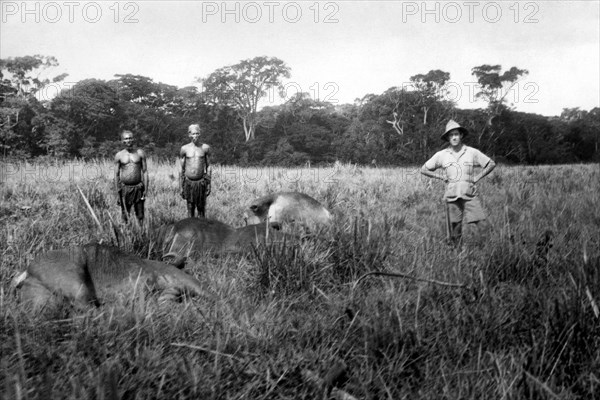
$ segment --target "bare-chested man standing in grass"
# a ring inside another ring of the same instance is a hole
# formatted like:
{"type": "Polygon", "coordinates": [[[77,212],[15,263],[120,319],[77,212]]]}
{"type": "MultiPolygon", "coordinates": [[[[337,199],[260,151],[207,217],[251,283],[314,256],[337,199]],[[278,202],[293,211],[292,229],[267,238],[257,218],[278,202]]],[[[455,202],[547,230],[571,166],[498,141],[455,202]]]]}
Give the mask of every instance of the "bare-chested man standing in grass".
{"type": "Polygon", "coordinates": [[[181,170],[180,179],[181,195],[187,202],[188,217],[193,217],[197,208],[199,217],[205,217],[206,199],[211,190],[211,182],[209,170],[208,158],[210,147],[206,144],[200,144],[199,140],[200,134],[200,126],[197,124],[191,124],[188,129],[191,142],[183,146],[180,151],[181,170]]]}
{"type": "Polygon", "coordinates": [[[127,223],[129,213],[133,205],[136,215],[141,227],[144,217],[144,207],[145,193],[148,189],[148,178],[145,154],[143,150],[134,148],[134,136],[131,131],[125,130],[121,134],[121,138],[126,147],[125,149],[118,152],[115,157],[115,170],[114,181],[115,187],[118,197],[118,203],[121,208],[123,220],[127,223]]]}

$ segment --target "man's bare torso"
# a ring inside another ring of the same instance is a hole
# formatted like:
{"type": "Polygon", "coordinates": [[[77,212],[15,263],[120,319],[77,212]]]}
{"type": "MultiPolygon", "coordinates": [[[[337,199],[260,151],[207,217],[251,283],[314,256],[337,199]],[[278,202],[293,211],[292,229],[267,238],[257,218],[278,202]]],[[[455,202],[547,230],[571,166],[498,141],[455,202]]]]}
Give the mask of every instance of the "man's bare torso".
{"type": "Polygon", "coordinates": [[[184,170],[186,178],[193,180],[197,180],[203,177],[206,172],[207,164],[206,158],[209,152],[209,146],[205,144],[197,147],[193,142],[185,145],[181,147],[180,156],[184,165],[184,170]]]}
{"type": "Polygon", "coordinates": [[[127,150],[119,151],[115,157],[119,164],[119,181],[127,185],[135,185],[142,182],[142,160],[144,156],[140,150],[136,150],[131,152],[127,150]]]}

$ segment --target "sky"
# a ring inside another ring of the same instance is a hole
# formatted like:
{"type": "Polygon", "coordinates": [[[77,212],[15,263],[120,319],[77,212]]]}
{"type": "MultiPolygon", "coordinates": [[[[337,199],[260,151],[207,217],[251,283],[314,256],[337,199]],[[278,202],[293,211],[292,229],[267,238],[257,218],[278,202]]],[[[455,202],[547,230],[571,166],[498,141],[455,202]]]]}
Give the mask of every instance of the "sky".
{"type": "MultiPolygon", "coordinates": [[[[198,85],[196,78],[205,77],[216,69],[258,56],[278,57],[291,68],[291,79],[285,80],[288,98],[298,91],[308,92],[312,98],[339,104],[349,103],[368,94],[380,94],[389,88],[407,86],[411,76],[438,69],[451,73],[446,98],[455,101],[460,108],[478,108],[486,105],[473,97],[477,89],[471,68],[484,64],[501,65],[503,71],[515,66],[529,71],[506,97],[516,110],[551,116],[560,114],[563,108],[579,107],[585,110],[600,106],[600,1],[397,1],[257,1],[253,2],[193,1],[80,1],[26,2],[1,0],[0,5],[0,58],[39,54],[55,56],[60,65],[47,73],[51,76],[68,73],[63,86],[71,86],[79,80],[90,78],[109,80],[116,74],[136,74],[179,87],[198,85]]],[[[53,85],[41,97],[50,97],[60,89],[53,85]]],[[[275,96],[262,101],[262,105],[284,101],[275,96]]]]}

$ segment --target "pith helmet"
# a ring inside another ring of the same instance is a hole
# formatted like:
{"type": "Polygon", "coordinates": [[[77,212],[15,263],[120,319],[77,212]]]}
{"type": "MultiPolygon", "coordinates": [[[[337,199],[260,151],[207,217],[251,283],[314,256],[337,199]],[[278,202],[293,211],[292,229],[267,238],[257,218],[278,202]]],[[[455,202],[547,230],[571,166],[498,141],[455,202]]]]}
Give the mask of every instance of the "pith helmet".
{"type": "Polygon", "coordinates": [[[463,137],[466,137],[469,133],[467,129],[459,125],[456,121],[452,120],[451,120],[447,123],[445,132],[441,137],[441,139],[445,141],[449,141],[448,140],[447,136],[449,132],[455,129],[459,130],[463,135],[463,137]]]}
{"type": "Polygon", "coordinates": [[[199,124],[193,124],[188,127],[188,133],[192,133],[192,132],[196,133],[200,133],[201,132],[199,124]]]}

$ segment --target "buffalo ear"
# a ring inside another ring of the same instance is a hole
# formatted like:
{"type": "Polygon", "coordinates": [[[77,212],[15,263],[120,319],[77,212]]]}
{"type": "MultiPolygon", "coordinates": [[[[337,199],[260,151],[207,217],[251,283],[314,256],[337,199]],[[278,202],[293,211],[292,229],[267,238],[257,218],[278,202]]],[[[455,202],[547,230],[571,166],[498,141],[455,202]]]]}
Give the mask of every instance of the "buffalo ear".
{"type": "Polygon", "coordinates": [[[164,256],[163,255],[162,261],[175,267],[179,269],[183,269],[184,268],[187,257],[170,253],[164,256]]]}

